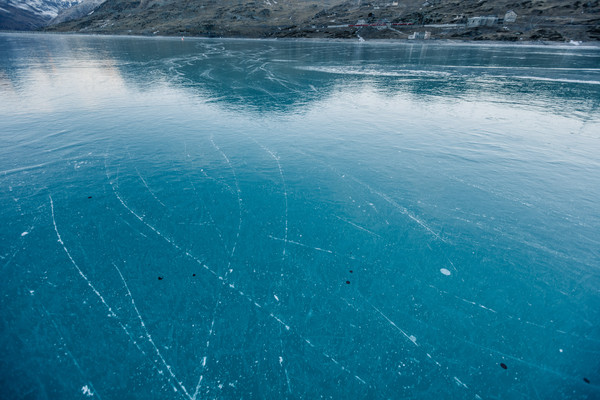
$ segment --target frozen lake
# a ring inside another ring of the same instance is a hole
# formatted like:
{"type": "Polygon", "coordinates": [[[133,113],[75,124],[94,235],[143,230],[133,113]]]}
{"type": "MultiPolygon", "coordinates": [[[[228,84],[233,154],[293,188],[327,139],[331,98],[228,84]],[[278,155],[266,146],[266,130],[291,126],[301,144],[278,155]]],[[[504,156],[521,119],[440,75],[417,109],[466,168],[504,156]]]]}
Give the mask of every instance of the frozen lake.
{"type": "Polygon", "coordinates": [[[0,350],[0,398],[5,399],[402,399],[591,399],[600,397],[600,48],[412,43],[357,43],[101,37],[0,34],[0,350]]]}

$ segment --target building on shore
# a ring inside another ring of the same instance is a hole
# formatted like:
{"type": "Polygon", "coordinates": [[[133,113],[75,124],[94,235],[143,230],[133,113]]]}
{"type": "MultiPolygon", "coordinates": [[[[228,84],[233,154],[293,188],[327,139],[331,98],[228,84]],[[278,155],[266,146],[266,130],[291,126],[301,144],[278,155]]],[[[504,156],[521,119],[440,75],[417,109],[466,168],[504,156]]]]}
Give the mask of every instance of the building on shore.
{"type": "Polygon", "coordinates": [[[431,33],[430,31],[426,31],[424,32],[414,32],[410,35],[408,37],[409,40],[427,40],[431,39],[431,33]]]}

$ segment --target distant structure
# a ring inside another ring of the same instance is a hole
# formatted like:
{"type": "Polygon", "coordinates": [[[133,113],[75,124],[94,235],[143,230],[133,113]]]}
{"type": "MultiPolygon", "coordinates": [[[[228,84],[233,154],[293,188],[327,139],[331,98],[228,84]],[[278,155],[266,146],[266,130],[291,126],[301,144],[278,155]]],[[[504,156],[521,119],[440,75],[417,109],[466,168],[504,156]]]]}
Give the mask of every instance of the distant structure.
{"type": "Polygon", "coordinates": [[[431,32],[427,31],[423,32],[414,32],[410,35],[408,37],[409,40],[416,40],[414,39],[421,40],[429,40],[431,37],[431,32]]]}
{"type": "Polygon", "coordinates": [[[512,23],[516,22],[517,17],[517,13],[515,11],[511,10],[510,10],[506,12],[504,18],[504,23],[512,23]]]}
{"type": "Polygon", "coordinates": [[[480,16],[478,17],[474,17],[468,18],[467,23],[467,27],[477,27],[492,26],[496,25],[498,21],[498,17],[496,16],[480,16]]]}

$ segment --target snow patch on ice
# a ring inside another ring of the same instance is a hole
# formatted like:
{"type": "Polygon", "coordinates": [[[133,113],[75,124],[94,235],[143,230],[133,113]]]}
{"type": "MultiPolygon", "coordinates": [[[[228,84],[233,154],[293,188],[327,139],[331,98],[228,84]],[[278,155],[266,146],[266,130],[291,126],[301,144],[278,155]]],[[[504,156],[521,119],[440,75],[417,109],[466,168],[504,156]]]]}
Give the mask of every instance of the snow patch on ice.
{"type": "Polygon", "coordinates": [[[88,386],[89,385],[86,385],[81,388],[83,394],[89,397],[93,397],[94,395],[93,393],[88,386]]]}

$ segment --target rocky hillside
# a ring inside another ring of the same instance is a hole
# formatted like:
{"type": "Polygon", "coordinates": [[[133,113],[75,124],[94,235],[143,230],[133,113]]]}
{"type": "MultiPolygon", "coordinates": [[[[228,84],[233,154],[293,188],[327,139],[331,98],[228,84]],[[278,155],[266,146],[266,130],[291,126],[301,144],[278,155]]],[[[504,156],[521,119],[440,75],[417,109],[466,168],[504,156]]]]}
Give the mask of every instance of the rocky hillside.
{"type": "Polygon", "coordinates": [[[360,0],[260,0],[254,1],[232,0],[107,0],[91,14],[77,20],[52,26],[49,30],[112,34],[169,35],[223,37],[268,37],[371,38],[394,38],[403,39],[413,36],[425,38],[448,38],[482,40],[510,40],[591,41],[600,40],[600,0],[581,1],[563,0],[360,0]],[[513,14],[505,14],[512,9],[513,14]]]}

